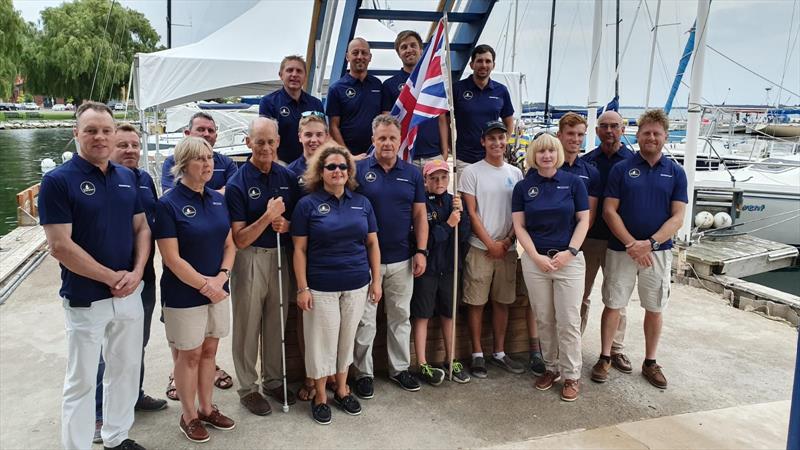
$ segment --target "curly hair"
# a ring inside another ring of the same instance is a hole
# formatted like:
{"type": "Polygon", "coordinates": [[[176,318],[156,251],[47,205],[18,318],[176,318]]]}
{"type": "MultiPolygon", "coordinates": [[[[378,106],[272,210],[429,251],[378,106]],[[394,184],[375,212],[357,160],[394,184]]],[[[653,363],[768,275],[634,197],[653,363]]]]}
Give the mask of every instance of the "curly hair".
{"type": "Polygon", "coordinates": [[[667,134],[669,130],[669,119],[667,115],[663,109],[650,109],[641,114],[638,120],[638,125],[641,129],[641,127],[646,124],[652,124],[650,123],[661,125],[667,134]]]}
{"type": "Polygon", "coordinates": [[[358,185],[355,179],[356,171],[356,167],[355,162],[351,154],[345,147],[337,145],[331,145],[326,147],[318,149],[311,159],[308,163],[307,169],[303,177],[305,184],[305,189],[309,192],[315,192],[323,189],[323,183],[322,176],[326,159],[330,156],[335,155],[340,155],[344,157],[348,166],[348,179],[345,187],[353,191],[358,185]]]}

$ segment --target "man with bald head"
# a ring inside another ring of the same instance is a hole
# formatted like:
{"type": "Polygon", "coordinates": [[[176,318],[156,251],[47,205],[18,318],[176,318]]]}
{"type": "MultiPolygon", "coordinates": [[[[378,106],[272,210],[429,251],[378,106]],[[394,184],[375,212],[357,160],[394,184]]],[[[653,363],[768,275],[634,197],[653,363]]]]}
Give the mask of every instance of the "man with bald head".
{"type": "MultiPolygon", "coordinates": [[[[288,244],[289,219],[300,194],[296,178],[292,172],[278,163],[277,150],[280,144],[278,124],[274,119],[260,117],[251,122],[245,144],[252,150],[252,156],[227,183],[225,194],[231,220],[231,230],[234,243],[239,250],[231,272],[231,291],[233,314],[233,355],[235,370],[239,383],[240,402],[255,415],[268,415],[272,408],[262,394],[274,397],[280,404],[284,402],[282,381],[280,296],[278,276],[278,239],[281,239],[282,261],[287,261],[285,248],[288,244]],[[260,359],[262,369],[260,375],[256,363],[260,359]]],[[[288,300],[288,267],[283,264],[281,277],[287,282],[283,283],[283,297],[288,300]]],[[[287,402],[292,405],[295,401],[293,395],[287,395],[287,402]]],[[[283,319],[288,315],[284,305],[283,319]]]]}
{"type": "MultiPolygon", "coordinates": [[[[605,188],[611,168],[618,163],[634,156],[634,152],[620,142],[625,128],[625,121],[617,111],[606,111],[597,119],[596,133],[601,142],[599,146],[582,157],[584,161],[596,167],[600,176],[600,188],[597,192],[603,192],[605,188]]],[[[585,284],[583,302],[581,309],[581,332],[585,330],[591,301],[590,297],[595,278],[599,269],[603,268],[604,284],[608,277],[605,271],[605,258],[608,241],[611,237],[611,232],[603,218],[603,196],[598,198],[594,223],[590,229],[582,247],[586,263],[585,284]]],[[[621,308],[618,328],[613,340],[611,355],[611,363],[613,367],[622,372],[628,374],[632,373],[632,367],[630,362],[623,352],[626,326],[626,308],[621,308]]]]}
{"type": "Polygon", "coordinates": [[[335,141],[348,148],[353,155],[357,155],[357,159],[363,159],[371,144],[372,128],[372,120],[381,113],[381,100],[382,82],[377,78],[368,74],[368,67],[372,57],[368,43],[365,39],[357,37],[350,42],[347,49],[346,59],[349,64],[349,72],[330,86],[327,98],[326,113],[329,118],[330,134],[335,141]]]}

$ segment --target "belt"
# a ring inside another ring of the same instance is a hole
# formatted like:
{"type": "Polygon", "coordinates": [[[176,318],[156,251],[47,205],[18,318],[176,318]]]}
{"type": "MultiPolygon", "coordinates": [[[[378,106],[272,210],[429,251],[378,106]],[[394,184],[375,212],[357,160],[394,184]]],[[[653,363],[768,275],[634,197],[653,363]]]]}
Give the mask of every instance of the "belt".
{"type": "Polygon", "coordinates": [[[537,252],[538,254],[547,256],[551,258],[555,256],[559,252],[567,250],[567,246],[562,248],[545,248],[543,249],[537,248],[537,252]]]}

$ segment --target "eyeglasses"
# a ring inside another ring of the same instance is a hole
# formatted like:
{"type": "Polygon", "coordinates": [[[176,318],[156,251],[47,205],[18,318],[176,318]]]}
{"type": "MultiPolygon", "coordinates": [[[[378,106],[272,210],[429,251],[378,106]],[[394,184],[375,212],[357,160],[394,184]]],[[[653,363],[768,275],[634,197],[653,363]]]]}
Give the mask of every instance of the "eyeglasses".
{"type": "Polygon", "coordinates": [[[324,170],[325,169],[329,171],[334,171],[337,169],[341,170],[341,171],[345,172],[348,170],[348,166],[346,163],[336,164],[331,163],[324,166],[324,170]]]}
{"type": "Polygon", "coordinates": [[[323,118],[325,118],[325,114],[321,112],[317,111],[305,111],[301,113],[301,117],[303,118],[307,117],[312,116],[323,118]]]}
{"type": "Polygon", "coordinates": [[[618,123],[612,123],[610,124],[598,124],[597,127],[601,129],[610,129],[615,130],[620,128],[620,124],[618,123]]]}

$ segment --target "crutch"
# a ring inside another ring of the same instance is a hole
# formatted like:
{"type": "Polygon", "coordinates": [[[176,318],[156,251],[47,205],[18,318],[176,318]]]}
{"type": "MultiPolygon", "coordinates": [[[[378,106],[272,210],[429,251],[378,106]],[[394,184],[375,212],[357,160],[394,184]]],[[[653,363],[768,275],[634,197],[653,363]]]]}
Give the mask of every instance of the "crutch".
{"type": "Polygon", "coordinates": [[[279,301],[280,307],[281,345],[282,376],[283,394],[283,400],[282,411],[285,413],[289,411],[289,406],[287,400],[286,360],[285,349],[285,329],[283,308],[284,302],[283,293],[282,266],[281,233],[276,231],[278,270],[279,301]]]}

